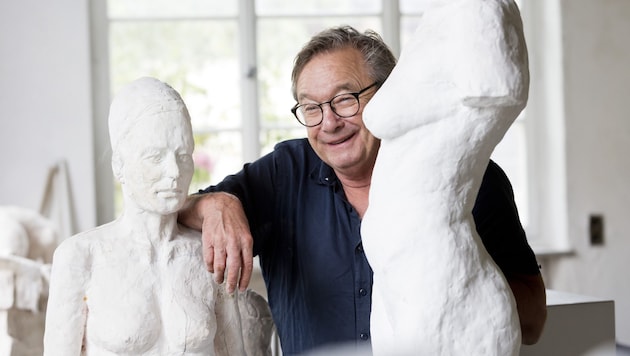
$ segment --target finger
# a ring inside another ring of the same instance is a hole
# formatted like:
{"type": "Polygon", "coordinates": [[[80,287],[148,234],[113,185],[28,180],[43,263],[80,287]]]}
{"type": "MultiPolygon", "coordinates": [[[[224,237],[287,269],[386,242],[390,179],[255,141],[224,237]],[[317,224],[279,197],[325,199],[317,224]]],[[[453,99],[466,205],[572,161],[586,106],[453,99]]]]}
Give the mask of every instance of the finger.
{"type": "Polygon", "coordinates": [[[239,289],[244,292],[248,286],[249,282],[250,282],[253,271],[253,253],[251,247],[244,247],[242,251],[242,266],[239,284],[239,289]]]}
{"type": "Polygon", "coordinates": [[[240,281],[239,277],[242,273],[246,273],[245,270],[246,268],[242,258],[243,249],[250,245],[246,242],[243,247],[240,242],[235,242],[237,243],[230,244],[228,249],[227,270],[227,284],[226,288],[229,293],[233,293],[237,286],[240,281]]]}
{"type": "Polygon", "coordinates": [[[223,248],[214,247],[214,252],[214,265],[213,263],[215,281],[220,284],[224,282],[224,276],[226,268],[226,250],[223,248]]]}
{"type": "Polygon", "coordinates": [[[234,251],[228,255],[227,277],[226,284],[227,293],[232,294],[236,288],[237,283],[239,276],[239,272],[241,268],[241,262],[240,255],[235,257],[234,251]]]}
{"type": "Polygon", "coordinates": [[[203,247],[203,255],[204,261],[206,265],[207,270],[211,273],[214,273],[214,248],[210,245],[203,247]]]}

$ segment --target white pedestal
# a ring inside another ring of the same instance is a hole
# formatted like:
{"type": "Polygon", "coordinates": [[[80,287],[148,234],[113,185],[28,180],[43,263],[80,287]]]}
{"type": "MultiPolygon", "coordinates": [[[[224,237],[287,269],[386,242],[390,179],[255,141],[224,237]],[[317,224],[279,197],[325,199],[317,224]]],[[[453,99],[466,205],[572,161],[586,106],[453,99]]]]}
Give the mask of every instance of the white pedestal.
{"type": "Polygon", "coordinates": [[[546,324],[542,335],[538,343],[534,345],[521,347],[521,356],[603,356],[616,355],[614,304],[613,300],[606,300],[585,296],[555,291],[547,289],[547,298],[548,314],[546,324]]]}

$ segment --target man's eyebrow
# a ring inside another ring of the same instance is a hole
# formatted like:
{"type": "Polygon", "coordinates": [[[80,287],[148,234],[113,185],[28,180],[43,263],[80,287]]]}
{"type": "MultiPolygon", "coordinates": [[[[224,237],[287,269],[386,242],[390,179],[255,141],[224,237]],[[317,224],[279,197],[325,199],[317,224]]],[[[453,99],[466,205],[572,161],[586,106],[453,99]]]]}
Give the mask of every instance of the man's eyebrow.
{"type": "MultiPolygon", "coordinates": [[[[331,98],[337,95],[351,92],[356,91],[350,83],[345,83],[336,87],[334,92],[337,94],[333,94],[329,97],[331,98]]],[[[303,93],[298,96],[298,102],[299,102],[304,99],[309,99],[310,96],[306,93],[303,93]]]]}

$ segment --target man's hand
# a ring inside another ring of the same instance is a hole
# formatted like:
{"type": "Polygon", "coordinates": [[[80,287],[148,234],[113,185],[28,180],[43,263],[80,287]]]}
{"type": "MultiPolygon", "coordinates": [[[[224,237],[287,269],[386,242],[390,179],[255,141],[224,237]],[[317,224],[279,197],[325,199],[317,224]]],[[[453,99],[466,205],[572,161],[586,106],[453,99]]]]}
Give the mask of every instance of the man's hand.
{"type": "Polygon", "coordinates": [[[239,288],[242,292],[247,288],[252,274],[253,264],[253,241],[246,216],[239,199],[231,194],[220,192],[189,196],[185,206],[179,212],[178,221],[184,225],[202,232],[203,255],[208,271],[214,274],[217,283],[222,283],[227,269],[226,289],[229,293],[233,293],[238,283],[239,288]]]}
{"type": "Polygon", "coordinates": [[[536,275],[514,275],[507,278],[507,279],[515,298],[521,326],[522,339],[522,343],[526,345],[533,345],[538,341],[543,331],[547,316],[546,297],[545,287],[541,274],[536,275]]]}

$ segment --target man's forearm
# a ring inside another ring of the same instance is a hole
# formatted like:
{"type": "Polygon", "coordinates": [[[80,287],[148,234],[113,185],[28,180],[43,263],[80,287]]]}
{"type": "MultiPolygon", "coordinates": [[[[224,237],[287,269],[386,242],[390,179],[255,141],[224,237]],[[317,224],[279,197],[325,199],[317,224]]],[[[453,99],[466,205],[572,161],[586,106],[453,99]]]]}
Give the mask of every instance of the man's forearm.
{"type": "Polygon", "coordinates": [[[203,220],[201,216],[198,212],[198,206],[199,202],[204,196],[197,194],[195,195],[190,195],[187,199],[183,207],[179,210],[178,215],[178,222],[188,227],[196,230],[201,231],[203,220]]]}
{"type": "Polygon", "coordinates": [[[178,222],[190,228],[200,231],[202,230],[205,215],[210,211],[210,205],[214,205],[211,208],[215,210],[220,209],[226,206],[241,201],[235,196],[225,192],[211,192],[213,193],[196,194],[190,195],[187,199],[184,205],[178,212],[178,222]],[[209,199],[210,195],[214,198],[209,199]]]}

